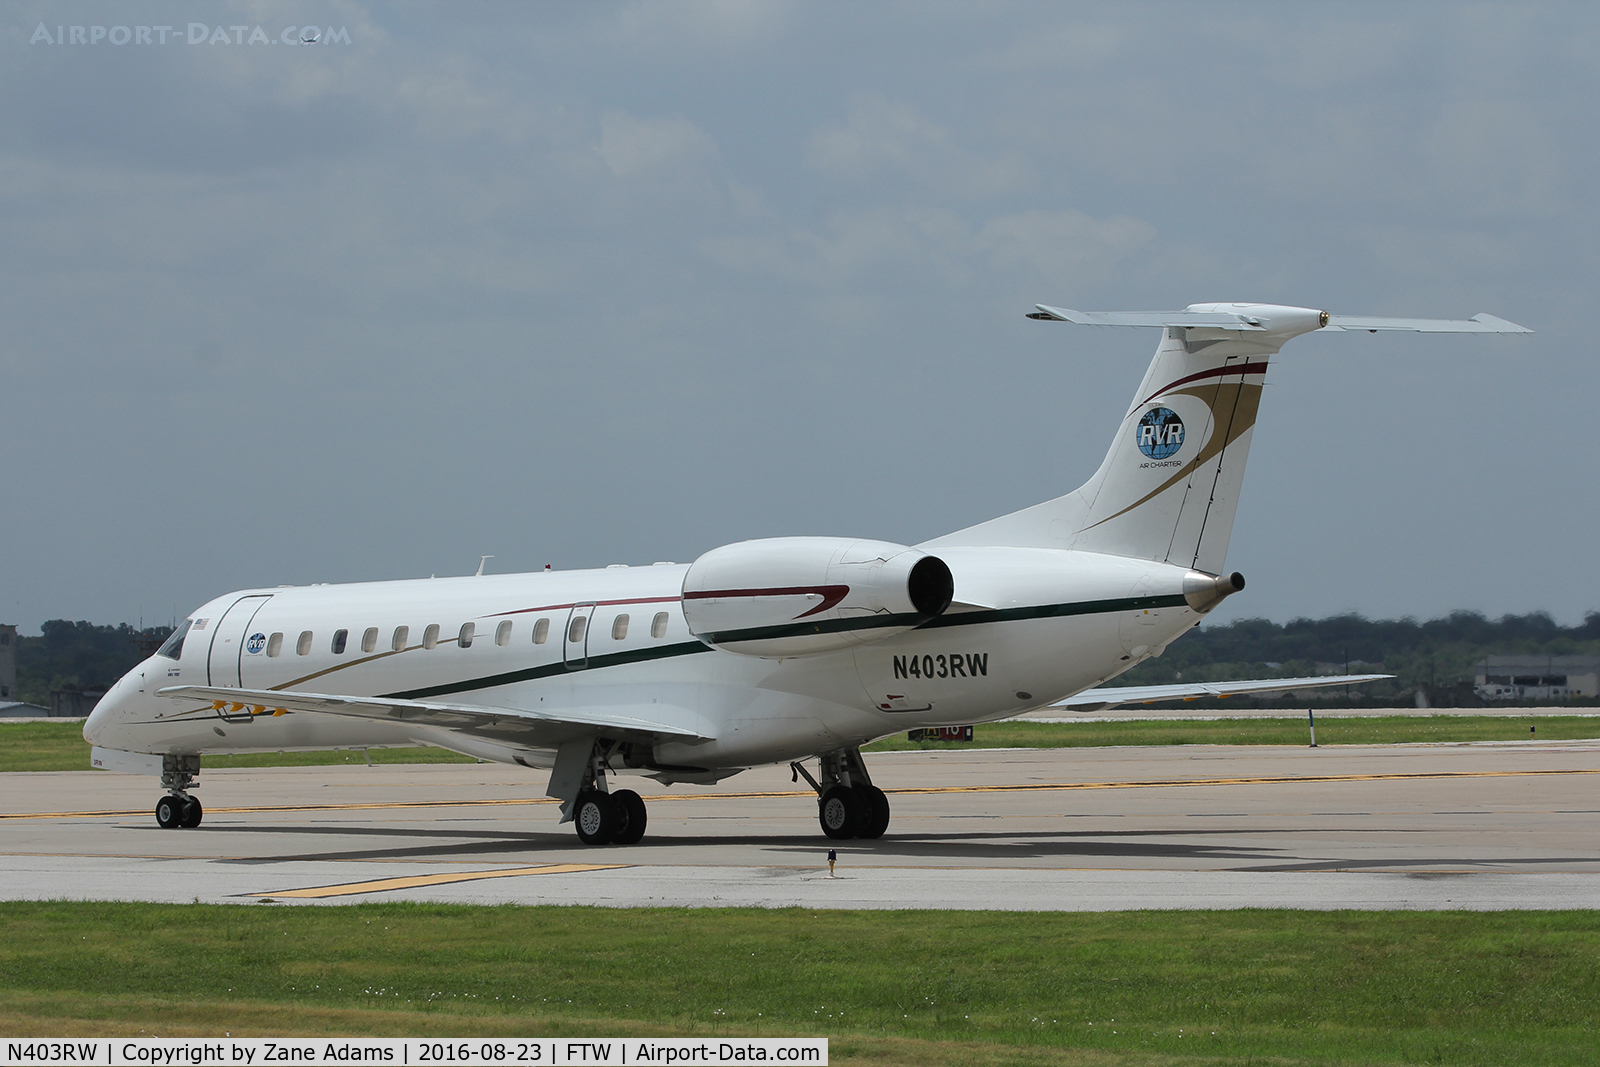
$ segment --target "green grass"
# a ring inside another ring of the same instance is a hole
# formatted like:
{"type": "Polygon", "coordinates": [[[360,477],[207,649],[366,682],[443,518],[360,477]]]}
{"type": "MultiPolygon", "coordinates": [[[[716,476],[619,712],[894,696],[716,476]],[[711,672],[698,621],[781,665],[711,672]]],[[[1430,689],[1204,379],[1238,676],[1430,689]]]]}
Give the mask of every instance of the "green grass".
{"type": "MultiPolygon", "coordinates": [[[[942,750],[969,747],[1087,747],[1129,745],[1152,746],[1193,744],[1260,745],[1308,745],[1309,733],[1306,717],[1298,717],[1193,721],[1085,721],[1068,723],[1006,722],[976,725],[973,743],[909,742],[904,732],[874,743],[864,751],[942,750]]],[[[1366,718],[1317,718],[1316,728],[1318,745],[1529,740],[1529,726],[1537,727],[1537,740],[1583,739],[1600,737],[1600,718],[1575,716],[1524,718],[1477,716],[1393,716],[1366,718]]]]}
{"type": "MultiPolygon", "coordinates": [[[[25,771],[65,771],[90,769],[90,745],[83,740],[81,722],[32,722],[28,723],[0,723],[0,772],[25,771]]],[[[204,761],[205,768],[347,765],[363,765],[365,761],[360,751],[321,751],[317,752],[273,752],[243,755],[206,755],[204,761]]],[[[372,763],[472,763],[474,758],[432,747],[369,749],[372,763]]]]}
{"type": "Polygon", "coordinates": [[[470,907],[396,904],[306,907],[11,902],[0,904],[0,1031],[10,1034],[220,1033],[532,1035],[594,1033],[828,1036],[839,1062],[916,1063],[1410,1064],[1593,1064],[1600,1039],[1600,912],[1461,913],[1248,911],[1083,913],[891,912],[470,907]]]}
{"type": "MultiPolygon", "coordinates": [[[[867,747],[866,751],[934,750],[968,747],[1090,747],[1128,745],[1226,744],[1303,745],[1310,739],[1304,717],[1262,719],[1227,719],[1198,722],[1170,721],[1091,721],[1065,723],[1008,722],[977,725],[973,744],[909,742],[903,732],[867,747]]],[[[1523,719],[1480,716],[1380,717],[1376,718],[1318,718],[1316,739],[1323,745],[1440,741],[1527,740],[1530,725],[1537,727],[1538,740],[1600,738],[1600,718],[1574,716],[1523,719]]],[[[88,770],[90,746],[82,740],[80,723],[0,723],[0,772],[88,770]]],[[[361,752],[338,751],[204,756],[205,768],[349,765],[364,764],[361,752]]],[[[471,763],[474,759],[435,747],[370,749],[372,763],[471,763]]]]}

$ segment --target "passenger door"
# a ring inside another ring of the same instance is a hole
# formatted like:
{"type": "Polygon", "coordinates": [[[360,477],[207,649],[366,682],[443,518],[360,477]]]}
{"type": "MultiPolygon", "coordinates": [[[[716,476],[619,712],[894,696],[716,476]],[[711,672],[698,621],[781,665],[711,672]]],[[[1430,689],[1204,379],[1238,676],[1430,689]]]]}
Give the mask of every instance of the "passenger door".
{"type": "MultiPolygon", "coordinates": [[[[243,597],[234,603],[213,625],[208,658],[208,685],[219,687],[241,687],[241,661],[252,638],[251,624],[255,616],[272,596],[267,594],[243,597]]],[[[264,643],[266,636],[262,635],[260,643],[264,643]]]]}

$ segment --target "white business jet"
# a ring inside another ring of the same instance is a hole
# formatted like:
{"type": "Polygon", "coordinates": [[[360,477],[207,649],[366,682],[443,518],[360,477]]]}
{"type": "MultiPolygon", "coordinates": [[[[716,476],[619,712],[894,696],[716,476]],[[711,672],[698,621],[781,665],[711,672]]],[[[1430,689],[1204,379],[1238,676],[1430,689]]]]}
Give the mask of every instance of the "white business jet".
{"type": "Polygon", "coordinates": [[[712,549],[691,564],[251,590],[229,593],[198,608],[156,653],[111,688],[84,725],[94,767],[161,775],[160,826],[199,826],[203,808],[192,794],[204,754],[427,745],[549,772],[547,791],[586,844],[635,843],[644,835],[647,808],[634,790],[609,788],[612,776],[635,773],[671,783],[711,783],[757,765],[787,762],[817,790],[821,828],[831,838],[879,838],[890,822],[889,802],[870,777],[859,747],[896,731],[996,721],[1047,706],[1092,710],[1136,701],[1341,684],[1383,675],[1120,688],[1101,686],[1179,638],[1245,582],[1222,568],[1269,360],[1290,338],[1313,331],[1532,332],[1487,314],[1465,321],[1363,318],[1279,305],[1216,303],[1163,313],[1086,313],[1039,305],[1031,319],[1162,329],[1162,341],[1098,471],[1076,492],[913,546],[854,538],[796,537],[746,541],[712,549]]]}

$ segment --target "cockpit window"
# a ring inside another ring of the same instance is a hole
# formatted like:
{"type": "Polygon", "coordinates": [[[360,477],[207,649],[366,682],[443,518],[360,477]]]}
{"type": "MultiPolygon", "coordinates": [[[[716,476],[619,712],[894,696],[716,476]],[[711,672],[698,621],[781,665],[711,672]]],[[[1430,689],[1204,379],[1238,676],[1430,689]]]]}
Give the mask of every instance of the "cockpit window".
{"type": "Polygon", "coordinates": [[[180,660],[185,638],[193,623],[194,619],[186,619],[168,638],[157,651],[156,655],[175,660],[180,660]]]}

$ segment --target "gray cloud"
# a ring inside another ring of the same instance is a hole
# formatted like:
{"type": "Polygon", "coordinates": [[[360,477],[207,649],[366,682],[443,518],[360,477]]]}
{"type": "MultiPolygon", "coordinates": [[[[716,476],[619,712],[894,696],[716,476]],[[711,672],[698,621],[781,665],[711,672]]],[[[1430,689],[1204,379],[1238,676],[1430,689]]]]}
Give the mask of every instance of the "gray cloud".
{"type": "Polygon", "coordinates": [[[463,572],[489,551],[500,568],[682,559],[736,538],[809,531],[917,540],[1060,493],[1093,471],[1156,339],[1024,321],[1033,301],[1113,308],[1255,298],[1377,314],[1501,314],[1540,329],[1532,340],[1333,337],[1298,340],[1273,373],[1230,557],[1252,584],[1226,611],[1266,615],[1551,610],[1568,619],[1600,604],[1595,561],[1575,546],[1595,521],[1589,405],[1597,376],[1583,339],[1594,286],[1595,16],[1586,5],[813,5],[712,3],[408,7],[250,2],[209,9],[226,24],[348,26],[350,45],[29,46],[35,24],[189,23],[189,5],[38,4],[13,14],[0,82],[0,413],[9,447],[0,482],[9,521],[0,617],[162,618],[230,587],[463,572]]]}

